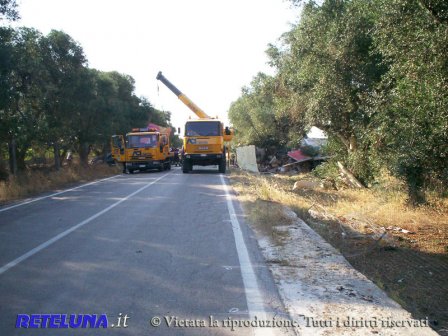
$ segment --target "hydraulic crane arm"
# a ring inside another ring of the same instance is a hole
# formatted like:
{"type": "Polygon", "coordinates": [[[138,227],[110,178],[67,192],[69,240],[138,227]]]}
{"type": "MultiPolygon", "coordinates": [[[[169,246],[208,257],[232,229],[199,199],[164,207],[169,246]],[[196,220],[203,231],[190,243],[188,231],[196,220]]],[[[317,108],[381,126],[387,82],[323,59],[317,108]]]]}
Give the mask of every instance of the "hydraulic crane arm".
{"type": "Polygon", "coordinates": [[[170,82],[167,78],[163,76],[162,72],[160,71],[157,76],[156,79],[161,81],[166,86],[188,107],[200,118],[203,119],[210,119],[210,117],[184,94],[170,82]]]}

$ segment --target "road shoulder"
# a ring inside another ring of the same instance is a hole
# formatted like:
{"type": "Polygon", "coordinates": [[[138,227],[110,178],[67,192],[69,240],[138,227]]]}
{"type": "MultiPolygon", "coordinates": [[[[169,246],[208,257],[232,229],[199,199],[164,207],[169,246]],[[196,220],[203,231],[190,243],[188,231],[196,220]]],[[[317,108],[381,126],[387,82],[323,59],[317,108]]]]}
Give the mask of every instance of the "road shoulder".
{"type": "MultiPolygon", "coordinates": [[[[428,325],[428,319],[417,320],[366,277],[352,267],[342,255],[315,232],[291,210],[278,204],[271,204],[283,212],[283,223],[273,223],[269,229],[263,223],[251,220],[252,216],[248,216],[248,222],[257,235],[258,244],[277,285],[281,298],[291,318],[298,321],[300,325],[298,332],[302,335],[364,335],[368,334],[389,335],[438,335],[428,325]]],[[[239,194],[240,201],[246,214],[250,212],[251,203],[239,194]]]]}

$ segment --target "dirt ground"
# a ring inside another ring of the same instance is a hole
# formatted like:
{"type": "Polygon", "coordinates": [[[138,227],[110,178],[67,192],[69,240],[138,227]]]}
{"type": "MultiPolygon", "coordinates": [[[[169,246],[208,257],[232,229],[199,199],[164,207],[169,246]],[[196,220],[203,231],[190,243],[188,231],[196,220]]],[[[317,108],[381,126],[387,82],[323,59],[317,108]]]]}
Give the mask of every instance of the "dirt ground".
{"type": "MultiPolygon", "coordinates": [[[[342,233],[339,224],[329,221],[324,224],[328,227],[323,229],[322,224],[312,220],[307,220],[309,225],[333,246],[340,251],[353,267],[365,275],[381,288],[393,299],[412,314],[414,318],[419,319],[429,317],[432,327],[444,335],[448,335],[448,259],[446,254],[428,253],[420,251],[408,242],[408,238],[399,233],[393,234],[393,243],[380,244],[368,238],[344,239],[340,238],[342,233]]],[[[423,229],[411,236],[413,240],[427,240],[428,236],[425,232],[431,229],[423,229]]],[[[438,240],[443,238],[446,242],[447,233],[446,231],[437,235],[433,233],[431,238],[438,240]]]]}
{"type": "Polygon", "coordinates": [[[274,212],[275,204],[283,204],[291,209],[322,237],[341,253],[353,267],[372,281],[411,314],[414,319],[428,319],[432,328],[442,335],[448,335],[448,212],[443,208],[432,208],[413,210],[408,210],[395,200],[389,199],[381,194],[362,191],[362,197],[352,191],[302,190],[292,191],[293,177],[257,175],[233,170],[231,176],[232,185],[249,213],[249,221],[264,222],[261,226],[267,227],[282,220],[281,214],[274,212]],[[379,195],[386,198],[378,200],[379,195]]]}

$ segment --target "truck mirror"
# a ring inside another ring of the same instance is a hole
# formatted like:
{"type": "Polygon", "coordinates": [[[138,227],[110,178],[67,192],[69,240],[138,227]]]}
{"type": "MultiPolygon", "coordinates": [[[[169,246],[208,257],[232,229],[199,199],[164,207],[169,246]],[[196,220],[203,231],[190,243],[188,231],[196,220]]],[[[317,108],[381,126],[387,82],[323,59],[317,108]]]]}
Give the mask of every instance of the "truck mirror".
{"type": "Polygon", "coordinates": [[[178,126],[177,131],[180,136],[181,130],[180,132],[180,127],[179,128],[178,126]]]}
{"type": "Polygon", "coordinates": [[[231,135],[231,131],[230,131],[229,127],[225,127],[225,135],[231,135]]]}
{"type": "Polygon", "coordinates": [[[160,144],[160,151],[162,154],[163,150],[163,144],[160,144]]]}

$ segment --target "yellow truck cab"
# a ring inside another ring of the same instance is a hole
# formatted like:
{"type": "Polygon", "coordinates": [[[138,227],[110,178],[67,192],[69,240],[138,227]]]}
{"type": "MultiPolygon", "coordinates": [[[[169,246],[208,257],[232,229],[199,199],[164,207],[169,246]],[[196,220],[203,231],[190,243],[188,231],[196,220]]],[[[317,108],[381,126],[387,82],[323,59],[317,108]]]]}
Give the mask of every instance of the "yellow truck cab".
{"type": "Polygon", "coordinates": [[[226,169],[226,147],[225,142],[231,141],[233,134],[232,130],[227,127],[224,128],[223,123],[216,119],[210,117],[175,86],[159,71],[156,79],[161,81],[166,86],[192,111],[197,115],[199,119],[191,120],[187,121],[185,127],[185,132],[183,141],[182,164],[182,169],[183,173],[187,173],[193,170],[193,165],[199,165],[203,166],[212,165],[217,165],[219,173],[225,173],[226,169]]]}
{"type": "Polygon", "coordinates": [[[183,172],[188,172],[192,170],[193,165],[199,165],[203,166],[212,165],[218,165],[220,172],[224,173],[226,166],[226,153],[224,139],[223,134],[224,136],[225,131],[221,122],[214,119],[199,119],[195,120],[187,121],[185,127],[185,132],[183,142],[184,149],[183,160],[183,172]]]}
{"type": "Polygon", "coordinates": [[[135,128],[124,137],[121,135],[113,135],[111,138],[112,158],[116,161],[123,164],[123,173],[127,172],[132,173],[137,170],[142,171],[152,169],[157,169],[160,171],[167,169],[171,169],[170,154],[170,148],[169,139],[171,128],[164,128],[153,124],[153,127],[141,128],[135,128]]]}

